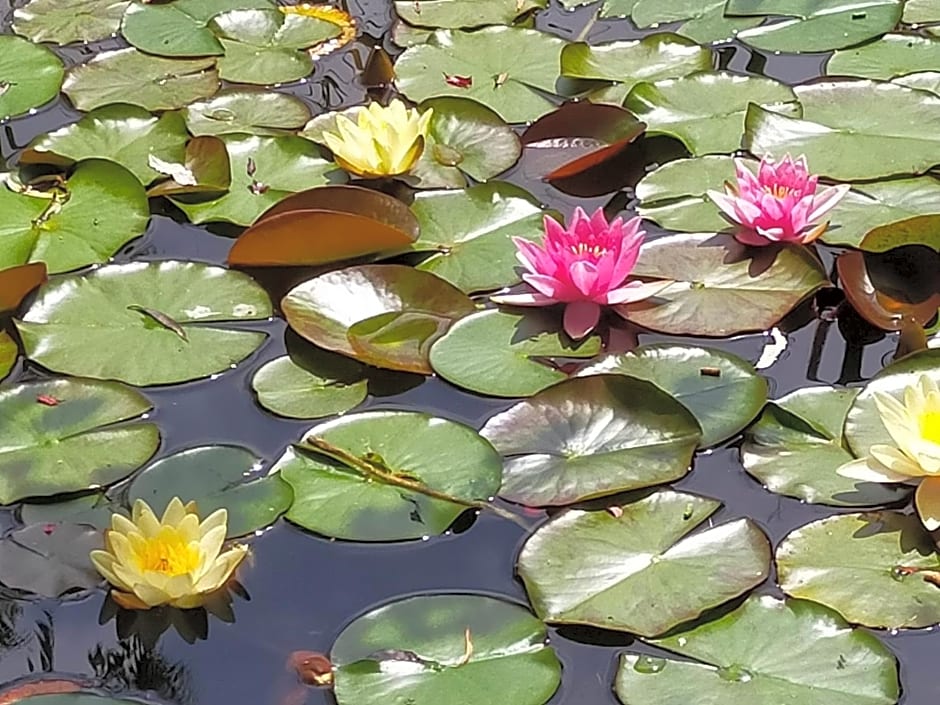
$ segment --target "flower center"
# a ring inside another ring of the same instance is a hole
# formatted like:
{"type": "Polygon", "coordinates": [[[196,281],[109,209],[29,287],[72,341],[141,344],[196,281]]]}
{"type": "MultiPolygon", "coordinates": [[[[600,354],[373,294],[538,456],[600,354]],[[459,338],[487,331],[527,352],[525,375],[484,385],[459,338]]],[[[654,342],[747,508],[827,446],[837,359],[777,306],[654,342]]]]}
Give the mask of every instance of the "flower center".
{"type": "Polygon", "coordinates": [[[169,576],[175,576],[190,573],[196,570],[199,564],[199,553],[197,545],[186,542],[178,532],[166,526],[157,536],[145,540],[137,551],[136,560],[141,571],[154,571],[169,576]]]}
{"type": "Polygon", "coordinates": [[[609,250],[602,246],[581,242],[583,243],[572,244],[570,247],[571,252],[577,256],[591,256],[598,259],[609,254],[609,250]]]}
{"type": "Polygon", "coordinates": [[[768,185],[764,186],[765,192],[772,195],[777,198],[782,199],[793,193],[795,189],[778,184],[768,185]]]}
{"type": "Polygon", "coordinates": [[[940,411],[932,411],[922,414],[919,420],[920,432],[921,437],[933,443],[940,445],[940,411]]]}

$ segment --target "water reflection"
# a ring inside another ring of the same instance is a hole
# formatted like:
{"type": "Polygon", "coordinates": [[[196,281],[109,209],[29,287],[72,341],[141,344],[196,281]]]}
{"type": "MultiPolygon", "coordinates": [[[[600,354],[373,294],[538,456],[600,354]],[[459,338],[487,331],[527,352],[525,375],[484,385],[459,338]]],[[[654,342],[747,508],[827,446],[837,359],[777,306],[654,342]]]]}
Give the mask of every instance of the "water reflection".
{"type": "Polygon", "coordinates": [[[88,654],[88,660],[100,688],[116,693],[131,692],[152,692],[168,703],[187,705],[194,702],[192,678],[186,666],[181,662],[171,662],[152,646],[148,647],[140,638],[135,636],[121,641],[113,648],[103,648],[100,644],[88,654]]]}
{"type": "Polygon", "coordinates": [[[236,581],[231,581],[226,587],[213,593],[200,608],[192,609],[182,609],[166,606],[144,610],[130,610],[121,608],[109,595],[103,603],[99,617],[99,624],[104,625],[114,619],[119,640],[137,639],[146,649],[154,649],[163,634],[172,628],[188,644],[208,639],[210,616],[226,624],[235,624],[235,614],[233,603],[236,596],[248,602],[251,598],[244,587],[236,581]]]}

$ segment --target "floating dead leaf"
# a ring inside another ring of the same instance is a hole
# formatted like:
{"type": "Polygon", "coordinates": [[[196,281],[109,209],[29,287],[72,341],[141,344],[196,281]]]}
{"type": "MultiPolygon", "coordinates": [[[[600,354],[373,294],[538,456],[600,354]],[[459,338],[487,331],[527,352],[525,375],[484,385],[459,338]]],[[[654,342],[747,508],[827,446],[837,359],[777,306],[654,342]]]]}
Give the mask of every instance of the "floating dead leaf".
{"type": "Polygon", "coordinates": [[[401,201],[380,192],[356,186],[334,185],[314,188],[289,196],[266,211],[238,239],[229,254],[229,264],[235,266],[252,266],[317,265],[347,260],[379,252],[390,252],[406,248],[418,238],[419,225],[411,210],[401,201]]]}
{"type": "Polygon", "coordinates": [[[0,270],[0,314],[14,311],[28,294],[47,280],[47,269],[44,262],[35,262],[0,270]]]}
{"type": "Polygon", "coordinates": [[[288,660],[288,667],[294,671],[301,682],[307,685],[320,687],[333,685],[333,668],[332,664],[327,656],[319,652],[301,650],[292,652],[288,660]]]}
{"type": "Polygon", "coordinates": [[[381,46],[377,45],[372,48],[360,78],[363,85],[367,87],[383,87],[391,83],[394,78],[394,65],[388,53],[381,46]]]}
{"type": "Polygon", "coordinates": [[[569,102],[533,123],[522,136],[522,142],[526,149],[527,157],[538,154],[536,166],[540,176],[549,181],[565,179],[581,173],[612,159],[630,146],[646,129],[646,124],[640,121],[630,112],[618,106],[585,102],[569,102]]]}
{"type": "Polygon", "coordinates": [[[836,263],[840,282],[847,299],[854,309],[867,321],[878,328],[889,331],[900,331],[905,325],[905,321],[910,320],[922,327],[936,316],[940,303],[940,284],[937,280],[937,267],[925,261],[923,247],[910,247],[878,255],[854,251],[845,252],[839,256],[836,263]]]}
{"type": "Polygon", "coordinates": [[[148,189],[148,196],[177,196],[185,194],[197,194],[214,197],[228,191],[231,185],[230,159],[224,142],[216,136],[196,136],[187,143],[184,164],[169,164],[150,155],[149,161],[150,167],[172,178],[161,182],[148,189]]]}
{"type": "Polygon", "coordinates": [[[76,680],[54,679],[45,679],[43,680],[33,680],[11,684],[0,691],[0,705],[14,705],[30,698],[37,696],[73,693],[86,689],[90,685],[76,680]]]}

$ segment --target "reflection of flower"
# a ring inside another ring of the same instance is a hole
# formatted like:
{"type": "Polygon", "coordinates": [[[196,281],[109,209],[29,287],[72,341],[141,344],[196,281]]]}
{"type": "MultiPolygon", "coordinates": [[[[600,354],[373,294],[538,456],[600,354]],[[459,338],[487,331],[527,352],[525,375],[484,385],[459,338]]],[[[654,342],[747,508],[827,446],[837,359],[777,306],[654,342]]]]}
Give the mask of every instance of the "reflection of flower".
{"type": "Polygon", "coordinates": [[[209,595],[224,585],[247,553],[247,546],[238,545],[222,553],[221,548],[226,536],[227,513],[225,509],[218,510],[200,523],[193,502],[185,506],[179,498],[173,498],[159,521],[144,500],[139,499],[134,503],[131,520],[115,513],[112,517],[112,528],[106,532],[105,550],[92,551],[91,560],[100,572],[113,586],[112,597],[121,606],[128,609],[146,609],[160,605],[169,605],[185,609],[200,606],[209,595]]]}
{"type": "Polygon", "coordinates": [[[848,463],[838,469],[839,474],[856,480],[876,482],[910,482],[918,484],[914,501],[923,524],[931,531],[940,528],[940,392],[935,381],[926,375],[921,375],[916,384],[905,387],[903,404],[891,395],[876,392],[874,397],[882,422],[896,445],[871,445],[868,457],[848,463]]]}
{"type": "Polygon", "coordinates": [[[386,108],[374,102],[366,108],[359,111],[356,123],[343,115],[336,116],[336,130],[323,132],[324,142],[334,154],[335,161],[344,169],[356,175],[366,178],[380,178],[404,174],[412,168],[422,154],[432,112],[431,108],[420,114],[416,109],[407,109],[402,101],[395,99],[386,108]]]}
{"type": "Polygon", "coordinates": [[[828,222],[819,222],[821,218],[831,211],[851,188],[847,185],[830,186],[817,193],[818,177],[809,173],[804,155],[794,161],[788,153],[778,164],[768,156],[762,160],[756,177],[740,159],[735,160],[737,184],[725,183],[726,192],[708,191],[708,196],[729,218],[743,227],[735,236],[739,241],[748,245],[766,245],[776,242],[811,243],[826,230],[828,222]]]}
{"type": "Polygon", "coordinates": [[[498,303],[526,306],[540,306],[565,303],[564,330],[574,339],[584,338],[598,323],[602,306],[636,302],[650,297],[662,290],[668,282],[645,283],[638,281],[626,281],[637,261],[645,233],[640,227],[641,220],[638,216],[624,223],[620,217],[609,223],[600,208],[590,217],[580,208],[576,208],[571,225],[566,229],[549,216],[544,219],[545,235],[542,247],[521,238],[513,238],[517,251],[517,257],[527,271],[522,277],[535,291],[531,293],[495,296],[491,299],[498,303]]]}

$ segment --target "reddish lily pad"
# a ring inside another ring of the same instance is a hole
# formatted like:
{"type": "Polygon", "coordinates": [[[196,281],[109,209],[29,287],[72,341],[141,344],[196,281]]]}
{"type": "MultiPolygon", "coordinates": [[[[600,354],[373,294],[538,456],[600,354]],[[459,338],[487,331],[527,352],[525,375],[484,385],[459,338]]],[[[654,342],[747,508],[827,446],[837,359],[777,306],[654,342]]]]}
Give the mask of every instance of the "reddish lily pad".
{"type": "Polygon", "coordinates": [[[534,152],[539,154],[539,167],[544,170],[546,180],[564,179],[583,172],[613,158],[629,147],[646,129],[646,124],[637,119],[632,113],[618,106],[580,102],[571,102],[534,122],[523,134],[522,141],[530,157],[534,152]]]}
{"type": "Polygon", "coordinates": [[[380,192],[356,186],[334,185],[314,188],[289,196],[268,209],[238,239],[229,254],[229,265],[240,266],[318,265],[345,260],[373,253],[406,249],[418,238],[419,225],[412,211],[401,201],[380,192]]]}
{"type": "Polygon", "coordinates": [[[338,352],[375,366],[431,375],[428,353],[430,345],[448,330],[451,323],[475,311],[475,304],[460,290],[432,274],[401,265],[366,265],[350,267],[318,276],[295,287],[282,299],[281,306],[290,326],[304,338],[324,348],[338,352]]]}
{"type": "Polygon", "coordinates": [[[845,252],[837,258],[837,267],[840,282],[848,300],[856,311],[873,325],[884,330],[900,331],[911,319],[922,327],[933,319],[940,307],[940,282],[936,282],[936,275],[940,268],[940,257],[935,257],[919,248],[904,248],[911,250],[908,259],[902,255],[891,259],[903,260],[902,266],[894,271],[894,277],[884,277],[885,270],[891,270],[891,265],[858,251],[845,252]],[[934,285],[924,298],[909,290],[908,284],[917,284],[915,273],[918,269],[917,262],[925,262],[921,269],[923,284],[934,285]],[[873,279],[873,273],[877,278],[880,272],[882,276],[877,284],[873,279]],[[892,284],[899,287],[893,291],[885,290],[892,284]],[[910,297],[909,292],[914,294],[916,301],[904,300],[910,297]]]}
{"type": "Polygon", "coordinates": [[[47,280],[47,269],[45,263],[41,262],[32,263],[0,270],[0,314],[12,311],[18,308],[20,304],[28,294],[47,280]]]}

